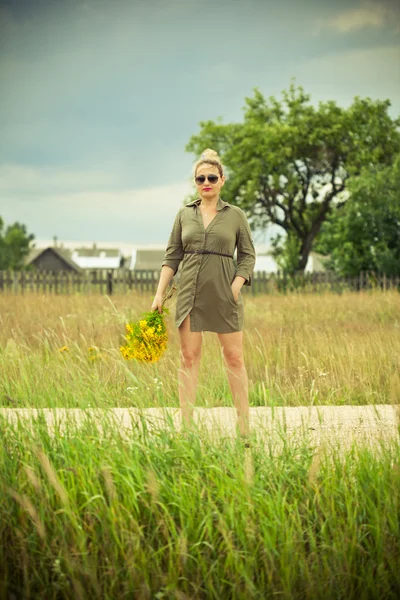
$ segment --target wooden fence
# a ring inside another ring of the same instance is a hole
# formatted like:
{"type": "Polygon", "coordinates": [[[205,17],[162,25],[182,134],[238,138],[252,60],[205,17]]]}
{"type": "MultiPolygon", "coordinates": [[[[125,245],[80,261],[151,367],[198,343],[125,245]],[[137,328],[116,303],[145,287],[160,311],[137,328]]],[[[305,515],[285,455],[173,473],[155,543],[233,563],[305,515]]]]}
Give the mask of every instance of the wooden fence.
{"type": "MultiPolygon", "coordinates": [[[[80,273],[75,273],[64,271],[0,271],[0,293],[20,294],[26,292],[65,294],[76,293],[88,294],[93,293],[110,294],[117,293],[126,293],[130,291],[148,292],[155,293],[157,288],[160,274],[160,270],[139,270],[131,271],[124,269],[103,271],[87,271],[80,273]]],[[[255,295],[262,293],[284,293],[292,291],[311,292],[333,291],[339,293],[346,290],[357,291],[368,289],[379,289],[383,290],[394,289],[400,290],[400,276],[389,277],[385,275],[372,272],[361,272],[358,276],[346,277],[340,277],[332,272],[300,273],[291,277],[282,272],[274,273],[268,273],[263,271],[253,273],[251,286],[243,285],[241,293],[255,295]]]]}

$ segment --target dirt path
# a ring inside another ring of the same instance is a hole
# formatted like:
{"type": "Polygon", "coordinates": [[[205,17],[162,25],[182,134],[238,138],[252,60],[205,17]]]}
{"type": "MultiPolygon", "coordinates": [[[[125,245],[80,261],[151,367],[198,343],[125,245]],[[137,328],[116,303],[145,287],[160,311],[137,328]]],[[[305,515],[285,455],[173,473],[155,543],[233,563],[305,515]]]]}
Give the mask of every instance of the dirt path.
{"type": "MultiPolygon", "coordinates": [[[[363,406],[280,407],[276,408],[254,407],[250,409],[250,426],[257,438],[267,443],[272,440],[282,442],[284,438],[297,439],[307,435],[311,443],[317,446],[322,445],[345,448],[355,442],[376,448],[381,441],[386,444],[399,437],[400,407],[388,405],[363,406]]],[[[20,419],[29,421],[39,413],[43,414],[51,432],[56,428],[61,434],[67,423],[79,427],[88,418],[95,421],[102,430],[106,422],[117,426],[119,431],[131,436],[133,430],[141,429],[145,424],[150,432],[171,427],[178,430],[181,426],[181,414],[179,408],[159,408],[137,409],[133,408],[93,409],[18,409],[0,408],[0,416],[11,422],[16,422],[20,419]]],[[[199,430],[214,437],[235,435],[236,413],[235,408],[223,407],[210,409],[204,408],[195,408],[194,418],[199,430]]]]}

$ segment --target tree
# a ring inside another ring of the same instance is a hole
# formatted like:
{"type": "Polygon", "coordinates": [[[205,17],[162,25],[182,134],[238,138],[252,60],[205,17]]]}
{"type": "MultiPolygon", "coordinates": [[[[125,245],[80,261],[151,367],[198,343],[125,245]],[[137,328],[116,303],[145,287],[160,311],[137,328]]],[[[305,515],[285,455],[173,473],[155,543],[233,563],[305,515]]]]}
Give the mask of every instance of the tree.
{"type": "MultiPolygon", "coordinates": [[[[292,83],[288,91],[284,91],[282,103],[271,96],[267,101],[256,87],[253,98],[247,98],[243,123],[223,124],[221,119],[200,122],[200,133],[191,137],[185,149],[199,156],[204,148],[211,147],[219,153],[226,168],[228,177],[224,189],[224,198],[243,209],[247,215],[252,229],[263,228],[270,223],[278,224],[285,233],[291,249],[287,253],[290,271],[304,270],[315,239],[323,223],[331,212],[343,206],[347,200],[347,187],[350,180],[358,177],[362,169],[378,165],[389,165],[400,148],[400,119],[394,120],[388,115],[389,101],[374,101],[357,97],[348,109],[337,106],[334,101],[320,102],[316,108],[310,102],[310,96],[292,83]]],[[[274,240],[276,254],[283,253],[279,235],[274,240]]]]}
{"type": "Polygon", "coordinates": [[[11,269],[15,270],[24,268],[25,259],[29,252],[31,240],[33,242],[35,235],[27,233],[26,226],[17,222],[7,227],[7,228],[3,234],[4,222],[0,216],[0,270],[11,269]]]}
{"type": "Polygon", "coordinates": [[[350,186],[351,195],[343,208],[335,212],[323,223],[315,245],[317,251],[331,254],[326,266],[342,275],[357,275],[362,271],[375,271],[389,276],[400,275],[400,156],[399,154],[391,167],[365,170],[358,179],[352,182],[350,186]]]}

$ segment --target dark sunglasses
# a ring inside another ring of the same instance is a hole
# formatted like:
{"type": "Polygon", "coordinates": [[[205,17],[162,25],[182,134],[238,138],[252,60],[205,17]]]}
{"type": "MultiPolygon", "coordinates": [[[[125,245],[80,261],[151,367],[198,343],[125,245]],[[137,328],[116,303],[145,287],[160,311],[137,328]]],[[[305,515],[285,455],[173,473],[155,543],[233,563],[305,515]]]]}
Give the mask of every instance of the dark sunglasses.
{"type": "Polygon", "coordinates": [[[205,175],[200,175],[195,177],[195,181],[197,185],[203,184],[206,180],[207,179],[209,183],[215,184],[217,182],[219,178],[217,175],[211,174],[212,175],[203,176],[205,175]]]}

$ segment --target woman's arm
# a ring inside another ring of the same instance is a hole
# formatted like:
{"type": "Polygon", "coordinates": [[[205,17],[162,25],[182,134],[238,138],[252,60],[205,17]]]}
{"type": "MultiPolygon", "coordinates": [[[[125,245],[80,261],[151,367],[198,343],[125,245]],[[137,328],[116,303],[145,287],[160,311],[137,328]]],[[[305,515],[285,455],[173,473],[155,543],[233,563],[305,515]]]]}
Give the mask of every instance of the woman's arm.
{"type": "Polygon", "coordinates": [[[256,253],[252,238],[252,234],[246,217],[243,211],[240,208],[241,216],[241,221],[237,235],[237,260],[236,277],[242,277],[245,281],[241,284],[250,286],[252,281],[252,274],[254,269],[256,258],[256,253]]]}
{"type": "Polygon", "coordinates": [[[176,215],[162,264],[162,266],[169,266],[173,271],[173,275],[175,275],[184,256],[184,251],[182,243],[181,211],[181,208],[176,215]]]}
{"type": "Polygon", "coordinates": [[[168,242],[161,268],[160,276],[156,292],[155,299],[152,306],[152,310],[160,304],[159,311],[161,310],[161,300],[167,288],[177,271],[180,263],[184,255],[181,237],[181,227],[180,214],[181,210],[179,210],[175,218],[168,242]]]}

